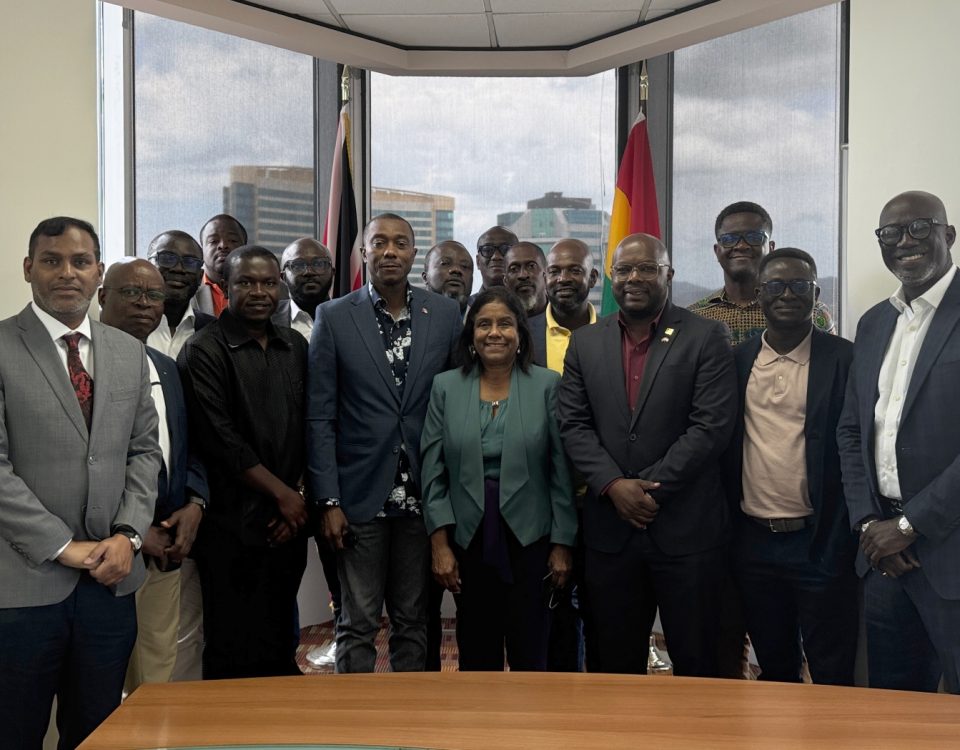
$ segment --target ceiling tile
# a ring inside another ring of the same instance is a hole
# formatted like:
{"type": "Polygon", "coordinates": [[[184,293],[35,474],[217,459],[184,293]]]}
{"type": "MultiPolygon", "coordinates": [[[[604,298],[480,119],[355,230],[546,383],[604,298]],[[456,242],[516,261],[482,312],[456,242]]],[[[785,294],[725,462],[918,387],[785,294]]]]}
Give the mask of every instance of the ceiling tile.
{"type": "Polygon", "coordinates": [[[611,12],[548,13],[544,14],[498,14],[493,17],[498,41],[501,47],[548,46],[559,46],[572,45],[608,33],[630,27],[637,23],[638,16],[635,11],[617,11],[611,12]]]}
{"type": "Polygon", "coordinates": [[[671,8],[659,8],[655,9],[651,8],[647,15],[645,19],[647,21],[651,21],[656,19],[667,15],[672,13],[677,9],[671,8]]]}
{"type": "MultiPolygon", "coordinates": [[[[490,0],[490,5],[493,12],[499,14],[518,13],[583,12],[585,3],[581,0],[490,0]]],[[[592,0],[589,4],[589,11],[633,11],[638,18],[643,4],[643,0],[592,0]]],[[[675,4],[678,0],[669,0],[675,4]]]]}
{"type": "Polygon", "coordinates": [[[465,13],[484,13],[485,9],[483,0],[330,0],[330,3],[340,15],[368,14],[373,15],[449,15],[465,13]]]}
{"type": "Polygon", "coordinates": [[[334,26],[339,26],[334,16],[329,11],[323,0],[270,0],[266,3],[261,0],[257,4],[325,23],[334,26]]]}
{"type": "Polygon", "coordinates": [[[405,46],[444,47],[490,47],[490,37],[486,16],[482,14],[458,15],[383,15],[379,16],[363,15],[342,16],[349,29],[378,39],[387,40],[405,46]]]}

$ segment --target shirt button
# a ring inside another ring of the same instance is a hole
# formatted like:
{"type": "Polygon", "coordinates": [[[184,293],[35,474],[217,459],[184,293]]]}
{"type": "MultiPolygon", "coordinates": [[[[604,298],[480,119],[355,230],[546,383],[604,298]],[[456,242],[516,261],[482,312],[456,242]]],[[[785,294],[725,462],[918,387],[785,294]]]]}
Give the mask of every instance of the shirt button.
{"type": "Polygon", "coordinates": [[[901,398],[899,394],[895,394],[897,395],[894,395],[894,400],[896,401],[900,401],[901,398]]]}
{"type": "Polygon", "coordinates": [[[635,434],[630,434],[629,438],[630,442],[635,442],[637,439],[637,435],[635,434]]]}
{"type": "Polygon", "coordinates": [[[901,360],[899,364],[901,365],[899,366],[905,366],[907,365],[907,361],[905,360],[901,360]]]}
{"type": "Polygon", "coordinates": [[[635,381],[639,380],[639,376],[634,374],[633,379],[635,381]]]}

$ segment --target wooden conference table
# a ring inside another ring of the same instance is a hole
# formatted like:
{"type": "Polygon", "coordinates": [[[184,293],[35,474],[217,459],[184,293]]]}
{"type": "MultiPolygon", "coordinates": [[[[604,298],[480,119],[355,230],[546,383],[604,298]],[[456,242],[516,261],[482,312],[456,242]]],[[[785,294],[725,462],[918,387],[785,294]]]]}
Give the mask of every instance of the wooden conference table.
{"type": "Polygon", "coordinates": [[[81,746],[81,750],[120,750],[209,746],[364,745],[461,750],[573,750],[596,748],[765,748],[910,749],[960,747],[960,697],[866,689],[670,677],[575,674],[447,673],[332,675],[147,685],[141,687],[81,746]]]}

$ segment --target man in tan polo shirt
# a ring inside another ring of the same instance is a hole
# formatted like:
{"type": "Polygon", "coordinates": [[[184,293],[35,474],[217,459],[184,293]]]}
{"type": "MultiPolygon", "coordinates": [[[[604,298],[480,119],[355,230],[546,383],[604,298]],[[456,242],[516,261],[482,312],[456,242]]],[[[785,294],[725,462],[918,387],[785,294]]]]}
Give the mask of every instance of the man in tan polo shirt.
{"type": "Polygon", "coordinates": [[[852,685],[857,637],[857,585],[853,567],[856,544],[850,530],[842,487],[836,435],[853,347],[849,341],[817,330],[810,315],[819,295],[814,259],[801,249],[785,248],[768,253],[760,262],[758,297],[768,324],[764,333],[738,346],[735,353],[741,399],[740,416],[728,457],[728,494],[735,507],[734,573],[742,593],[748,630],[762,671],[759,679],[799,682],[805,652],[814,683],[852,685]]]}

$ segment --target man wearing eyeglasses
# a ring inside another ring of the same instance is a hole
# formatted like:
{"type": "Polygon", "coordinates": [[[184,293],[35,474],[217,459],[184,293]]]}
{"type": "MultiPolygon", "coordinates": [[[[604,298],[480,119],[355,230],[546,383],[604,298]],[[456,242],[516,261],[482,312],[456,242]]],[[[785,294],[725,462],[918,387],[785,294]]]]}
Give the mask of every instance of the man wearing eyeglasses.
{"type": "Polygon", "coordinates": [[[956,397],[960,374],[960,281],[949,251],[957,237],[940,198],[929,193],[911,190],[894,197],[883,207],[876,233],[883,262],[901,284],[891,297],[867,311],[858,324],[850,381],[838,432],[845,492],[851,526],[861,539],[856,570],[863,579],[869,680],[872,687],[936,692],[942,676],[946,691],[960,694],[960,400],[956,397]]]}
{"type": "Polygon", "coordinates": [[[588,485],[583,514],[588,627],[587,634],[588,668],[599,672],[646,673],[649,637],[658,605],[676,675],[717,676],[717,610],[730,517],[721,485],[719,458],[727,446],[734,427],[737,399],[732,350],[725,327],[669,304],[668,293],[673,274],[666,247],[652,235],[636,234],[624,238],[614,251],[611,286],[620,311],[573,332],[566,354],[557,410],[565,451],[588,485]]]}
{"type": "Polygon", "coordinates": [[[175,359],[183,345],[194,333],[216,318],[195,308],[195,296],[200,286],[203,273],[203,259],[201,247],[188,233],[178,230],[168,230],[155,237],[148,247],[147,259],[155,265],[163,278],[165,298],[160,323],[147,339],[147,346],[175,359]]]}
{"type": "Polygon", "coordinates": [[[281,266],[284,282],[290,294],[289,306],[284,305],[277,311],[283,314],[283,320],[279,314],[272,319],[275,324],[291,327],[309,340],[313,327],[314,316],[318,305],[329,299],[329,294],[333,281],[334,268],[329,250],[315,239],[306,237],[296,240],[285,248],[281,257],[281,266]]]}
{"type": "Polygon", "coordinates": [[[853,685],[858,629],[857,581],[852,568],[856,545],[851,533],[842,488],[836,430],[842,407],[853,345],[842,338],[826,334],[812,326],[812,312],[819,293],[814,258],[798,248],[779,248],[761,258],[757,299],[768,322],[765,332],[735,348],[740,410],[734,437],[722,463],[735,524],[732,551],[736,579],[742,593],[747,627],[761,670],[760,679],[800,683],[804,653],[814,684],[853,685]]]}
{"type": "MultiPolygon", "coordinates": [[[[151,380],[151,392],[159,420],[159,440],[163,458],[157,483],[157,500],[152,524],[143,538],[142,551],[147,571],[143,586],[136,592],[137,638],[128,668],[124,690],[129,694],[144,682],[166,682],[172,679],[177,659],[181,601],[181,564],[190,552],[197,534],[208,495],[206,473],[201,463],[189,454],[187,416],[182,387],[175,361],[148,346],[147,351],[151,380]]],[[[166,296],[164,278],[152,264],[142,258],[114,264],[108,270],[98,296],[101,307],[100,322],[126,332],[144,343],[162,318],[166,296]]]]}
{"type": "MultiPolygon", "coordinates": [[[[477,247],[476,263],[482,279],[482,285],[477,294],[491,287],[504,285],[504,276],[506,269],[506,255],[510,248],[518,242],[518,236],[501,226],[493,226],[487,230],[478,238],[477,247]]],[[[476,294],[470,297],[469,304],[472,304],[476,294]]]]}
{"type": "MultiPolygon", "coordinates": [[[[776,247],[771,239],[772,221],[767,211],[756,203],[743,201],[730,204],[721,211],[716,220],[714,253],[724,273],[724,287],[694,303],[687,308],[703,317],[723,322],[729,328],[734,346],[762,332],[767,325],[756,293],[759,262],[764,255],[776,247]]],[[[813,319],[815,327],[831,333],[835,331],[833,319],[826,305],[817,300],[814,307],[813,319]]]]}

